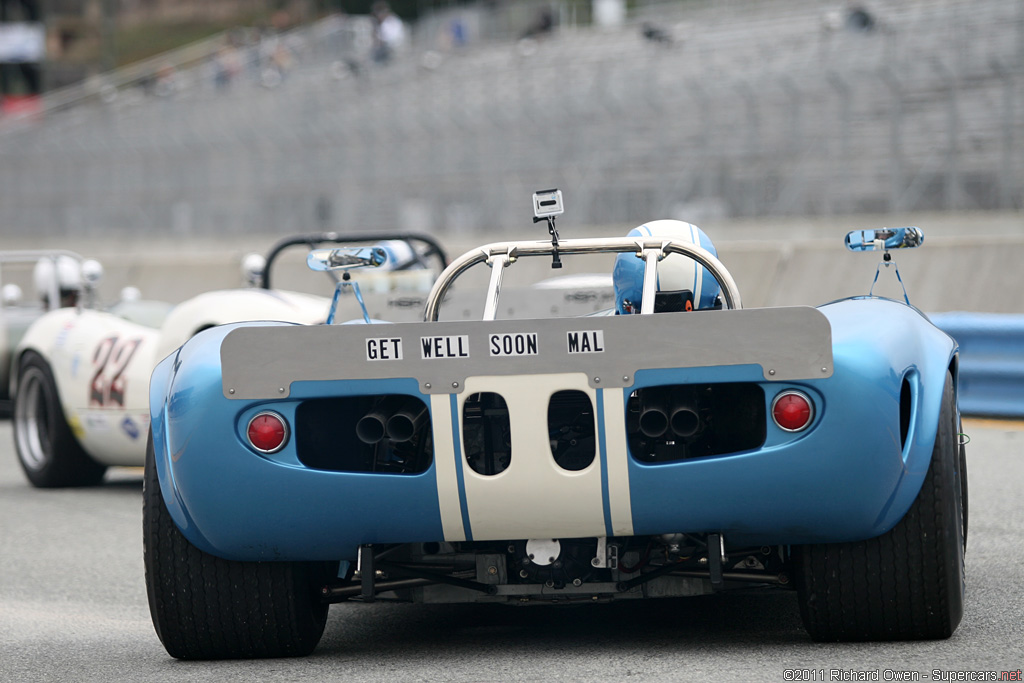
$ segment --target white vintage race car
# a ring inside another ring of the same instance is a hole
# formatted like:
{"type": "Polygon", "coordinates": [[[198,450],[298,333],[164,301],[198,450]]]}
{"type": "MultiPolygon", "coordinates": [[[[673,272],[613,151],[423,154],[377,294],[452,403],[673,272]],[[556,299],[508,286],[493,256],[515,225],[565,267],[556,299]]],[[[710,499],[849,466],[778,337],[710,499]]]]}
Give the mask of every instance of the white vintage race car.
{"type": "MultiPolygon", "coordinates": [[[[434,239],[404,233],[392,235],[340,235],[328,233],[284,239],[272,249],[251,288],[207,292],[175,306],[150,301],[124,301],[104,310],[89,305],[91,287],[86,280],[83,295],[74,305],[56,308],[33,321],[4,361],[5,386],[12,396],[14,436],[19,460],[30,482],[37,487],[83,486],[100,483],[108,466],[143,466],[149,425],[149,380],[155,365],[199,331],[224,323],[248,320],[285,320],[309,325],[326,321],[331,298],[270,289],[271,267],[286,247],[375,242],[385,245],[390,265],[384,278],[378,278],[371,288],[383,292],[382,280],[401,279],[401,271],[433,270],[435,276],[446,264],[446,256],[434,239]]],[[[433,277],[415,277],[430,286],[433,277]]]]}

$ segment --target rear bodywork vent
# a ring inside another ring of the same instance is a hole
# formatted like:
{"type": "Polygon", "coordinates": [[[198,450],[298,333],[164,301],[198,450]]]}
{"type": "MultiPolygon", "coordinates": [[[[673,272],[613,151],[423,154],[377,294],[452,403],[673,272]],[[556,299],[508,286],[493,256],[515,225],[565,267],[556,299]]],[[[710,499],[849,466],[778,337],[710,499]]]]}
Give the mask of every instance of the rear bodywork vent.
{"type": "Polygon", "coordinates": [[[593,405],[589,396],[585,392],[577,390],[563,390],[552,394],[548,407],[548,430],[553,458],[561,468],[571,471],[579,471],[587,468],[594,460],[596,452],[596,431],[593,405]]]}
{"type": "Polygon", "coordinates": [[[627,403],[627,440],[632,457],[641,462],[659,463],[732,453],[757,448],[764,444],[766,437],[766,412],[764,392],[760,386],[750,383],[724,383],[719,384],[671,385],[647,387],[634,391],[627,403]]]}
{"type": "Polygon", "coordinates": [[[463,406],[463,436],[466,460],[475,473],[487,476],[498,474],[506,470],[511,463],[512,451],[512,442],[509,412],[506,402],[501,395],[493,392],[480,392],[469,395],[463,406]]]}
{"type": "Polygon", "coordinates": [[[426,404],[417,397],[406,395],[378,395],[315,399],[302,402],[295,411],[295,437],[297,456],[305,466],[316,469],[346,472],[374,472],[400,474],[414,474],[424,472],[433,460],[431,422],[426,404]]]}
{"type": "Polygon", "coordinates": [[[910,381],[908,377],[904,377],[901,385],[900,402],[900,436],[901,450],[905,448],[912,414],[913,402],[913,396],[910,381]]]}

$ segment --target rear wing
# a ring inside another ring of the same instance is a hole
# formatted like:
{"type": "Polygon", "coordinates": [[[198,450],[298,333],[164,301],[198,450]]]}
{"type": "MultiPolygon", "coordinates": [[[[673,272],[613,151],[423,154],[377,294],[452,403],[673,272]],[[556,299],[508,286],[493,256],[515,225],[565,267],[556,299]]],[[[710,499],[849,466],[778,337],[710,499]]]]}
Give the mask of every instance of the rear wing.
{"type": "Polygon", "coordinates": [[[760,365],[766,381],[790,381],[830,377],[833,370],[831,327],[826,317],[814,307],[784,307],[641,315],[546,319],[405,323],[385,325],[243,326],[229,332],[221,344],[223,394],[228,399],[277,399],[289,396],[292,382],[414,378],[424,394],[461,393],[467,377],[486,375],[524,375],[584,372],[592,388],[624,388],[632,386],[636,371],[652,369],[749,365],[760,365]]]}

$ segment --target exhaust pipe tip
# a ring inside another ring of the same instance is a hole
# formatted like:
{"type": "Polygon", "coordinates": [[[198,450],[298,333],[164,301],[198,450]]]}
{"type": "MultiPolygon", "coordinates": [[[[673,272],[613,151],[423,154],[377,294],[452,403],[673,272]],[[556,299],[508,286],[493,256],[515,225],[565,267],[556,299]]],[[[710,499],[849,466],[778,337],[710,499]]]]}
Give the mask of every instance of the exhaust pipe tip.
{"type": "Polygon", "coordinates": [[[355,429],[357,438],[365,444],[374,445],[386,438],[399,442],[411,440],[415,436],[428,414],[427,406],[418,399],[392,394],[381,399],[374,408],[357,421],[355,429]]]}
{"type": "Polygon", "coordinates": [[[386,425],[386,434],[392,441],[402,442],[411,440],[419,429],[427,415],[427,407],[417,400],[414,405],[412,402],[397,412],[388,419],[386,425]]]}
{"type": "Polygon", "coordinates": [[[376,444],[383,439],[386,433],[386,424],[384,416],[377,413],[371,413],[366,415],[357,422],[355,430],[357,438],[364,443],[370,445],[376,444]]]}
{"type": "Polygon", "coordinates": [[[672,430],[675,435],[681,437],[690,437],[697,433],[701,426],[700,418],[697,412],[688,407],[680,407],[673,412],[669,421],[672,430]]]}
{"type": "Polygon", "coordinates": [[[656,438],[664,435],[669,426],[669,420],[664,411],[654,408],[643,411],[639,418],[639,430],[646,436],[650,438],[656,438]]]}

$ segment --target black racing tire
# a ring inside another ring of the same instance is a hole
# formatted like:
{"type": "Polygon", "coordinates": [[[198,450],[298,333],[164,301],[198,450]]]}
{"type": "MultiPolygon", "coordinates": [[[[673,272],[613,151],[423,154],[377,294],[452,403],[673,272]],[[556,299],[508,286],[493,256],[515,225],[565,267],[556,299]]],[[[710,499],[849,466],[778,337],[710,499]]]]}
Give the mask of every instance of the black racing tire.
{"type": "Polygon", "coordinates": [[[152,620],[159,638],[170,655],[180,659],[226,659],[306,656],[319,644],[325,627],[329,605],[321,601],[317,591],[326,581],[323,563],[275,562],[244,562],[225,560],[202,551],[189,542],[174,523],[164,502],[156,471],[152,435],[150,435],[146,459],[143,492],[143,538],[145,577],[152,620]]]}
{"type": "Polygon", "coordinates": [[[936,439],[931,461],[920,492],[903,519],[888,532],[876,538],[855,542],[798,546],[794,552],[800,610],[806,630],[815,641],[880,641],[942,639],[951,636],[961,621],[964,608],[965,581],[964,564],[966,512],[963,499],[965,471],[961,455],[959,418],[951,378],[947,373],[936,439]]]}
{"type": "Polygon", "coordinates": [[[91,486],[102,482],[107,467],[95,461],[84,451],[72,432],[62,408],[56,384],[50,366],[39,354],[29,351],[23,357],[20,363],[13,415],[13,427],[16,449],[21,466],[32,485],[41,488],[91,486]]]}
{"type": "Polygon", "coordinates": [[[967,547],[969,510],[968,503],[968,488],[967,465],[965,447],[962,434],[957,434],[960,441],[959,450],[959,475],[961,486],[961,493],[963,525],[963,540],[965,552],[967,547]]]}

